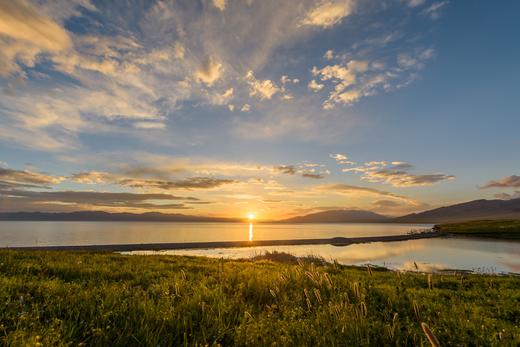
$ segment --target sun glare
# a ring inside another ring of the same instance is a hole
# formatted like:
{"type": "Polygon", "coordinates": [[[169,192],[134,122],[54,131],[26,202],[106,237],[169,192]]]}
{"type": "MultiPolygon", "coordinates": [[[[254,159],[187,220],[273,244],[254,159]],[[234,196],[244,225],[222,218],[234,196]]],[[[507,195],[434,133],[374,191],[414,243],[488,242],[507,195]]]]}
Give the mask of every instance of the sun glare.
{"type": "Polygon", "coordinates": [[[254,220],[256,218],[256,214],[253,212],[249,212],[247,215],[247,219],[250,221],[254,220]]]}

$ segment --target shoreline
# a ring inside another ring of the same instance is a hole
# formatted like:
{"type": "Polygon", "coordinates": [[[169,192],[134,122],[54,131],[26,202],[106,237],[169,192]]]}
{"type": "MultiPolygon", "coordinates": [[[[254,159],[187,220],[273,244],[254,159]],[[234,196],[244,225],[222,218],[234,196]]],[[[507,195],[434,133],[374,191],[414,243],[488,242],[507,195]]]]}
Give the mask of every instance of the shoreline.
{"type": "Polygon", "coordinates": [[[255,247],[262,246],[278,246],[301,245],[319,245],[328,244],[340,247],[355,244],[377,242],[394,242],[421,239],[434,238],[447,236],[447,234],[439,232],[433,231],[424,233],[412,234],[382,236],[360,237],[350,238],[340,237],[320,239],[302,239],[278,240],[229,241],[199,242],[165,243],[131,244],[80,245],[58,246],[34,246],[2,247],[1,249],[36,251],[34,250],[45,251],[102,251],[111,252],[169,250],[194,249],[223,248],[255,247]]]}

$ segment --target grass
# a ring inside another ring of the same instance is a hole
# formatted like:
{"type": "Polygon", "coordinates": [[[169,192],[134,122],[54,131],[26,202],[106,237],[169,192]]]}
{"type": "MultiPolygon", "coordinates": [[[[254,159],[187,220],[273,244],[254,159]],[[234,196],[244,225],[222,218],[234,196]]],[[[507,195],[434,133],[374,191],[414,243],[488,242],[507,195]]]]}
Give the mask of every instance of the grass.
{"type": "Polygon", "coordinates": [[[455,234],[476,236],[509,239],[520,239],[520,220],[480,220],[478,221],[474,221],[455,223],[450,223],[437,225],[433,228],[438,231],[455,234]]]}
{"type": "Polygon", "coordinates": [[[320,265],[299,260],[297,264],[268,261],[241,261],[175,256],[128,256],[109,253],[0,251],[0,346],[216,346],[220,345],[259,346],[429,346],[438,339],[440,345],[515,346],[520,345],[520,278],[510,275],[430,275],[418,273],[399,273],[377,268],[356,268],[327,263],[320,265]]]}

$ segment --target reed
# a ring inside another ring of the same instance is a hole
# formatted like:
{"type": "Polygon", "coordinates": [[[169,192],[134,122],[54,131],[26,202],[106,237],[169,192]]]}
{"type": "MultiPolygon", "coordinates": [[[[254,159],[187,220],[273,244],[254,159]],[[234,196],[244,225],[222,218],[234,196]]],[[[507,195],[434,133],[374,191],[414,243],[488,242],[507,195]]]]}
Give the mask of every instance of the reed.
{"type": "Polygon", "coordinates": [[[421,325],[421,327],[423,331],[426,336],[432,347],[440,347],[440,344],[438,340],[429,327],[426,323],[422,322],[421,325]]]}
{"type": "Polygon", "coordinates": [[[318,288],[314,288],[313,291],[318,303],[319,304],[321,305],[322,304],[322,300],[320,290],[318,288]]]}
{"type": "Polygon", "coordinates": [[[308,288],[305,288],[303,289],[306,302],[308,308],[311,309],[312,305],[310,299],[307,289],[308,288]]]}

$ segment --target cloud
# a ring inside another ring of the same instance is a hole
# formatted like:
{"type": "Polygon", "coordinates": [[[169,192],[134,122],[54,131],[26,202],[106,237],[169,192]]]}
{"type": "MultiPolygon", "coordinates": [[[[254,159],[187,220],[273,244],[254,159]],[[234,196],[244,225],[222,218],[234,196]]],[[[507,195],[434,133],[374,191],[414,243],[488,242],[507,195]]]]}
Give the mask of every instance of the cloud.
{"type": "Polygon", "coordinates": [[[411,7],[415,7],[420,6],[424,4],[426,0],[408,0],[407,3],[408,1],[408,6],[411,7]]]}
{"type": "Polygon", "coordinates": [[[214,94],[211,99],[212,103],[216,105],[227,105],[230,109],[231,111],[234,109],[234,105],[229,105],[229,103],[232,99],[234,95],[234,88],[232,87],[227,89],[223,92],[221,94],[219,93],[214,94]],[[231,108],[228,106],[233,106],[231,108]]]}
{"type": "Polygon", "coordinates": [[[334,51],[332,50],[327,50],[324,55],[323,57],[327,60],[332,60],[334,57],[334,51]]]}
{"type": "Polygon", "coordinates": [[[344,65],[330,65],[326,66],[321,69],[313,68],[312,72],[314,76],[319,77],[323,81],[332,81],[335,83],[334,90],[330,93],[329,98],[324,104],[324,108],[328,109],[332,108],[334,103],[338,103],[351,104],[357,101],[363,95],[363,91],[359,88],[346,90],[357,82],[358,74],[365,72],[368,69],[369,65],[367,61],[352,60],[344,65]]]}
{"type": "Polygon", "coordinates": [[[437,1],[433,3],[422,12],[423,15],[426,15],[433,19],[437,19],[440,18],[441,14],[441,10],[449,4],[449,1],[437,1]]]}
{"type": "Polygon", "coordinates": [[[23,66],[33,67],[35,66],[38,55],[43,54],[52,55],[69,49],[72,43],[71,39],[67,31],[63,29],[60,25],[26,0],[21,0],[17,1],[4,1],[0,2],[0,75],[6,76],[13,73],[22,71],[23,66]]]}
{"type": "Polygon", "coordinates": [[[341,22],[342,19],[348,16],[353,12],[355,5],[355,1],[351,0],[339,0],[335,1],[322,1],[320,2],[306,14],[305,18],[301,22],[301,24],[311,26],[317,26],[325,28],[331,27],[341,22]]]}
{"type": "MultiPolygon", "coordinates": [[[[27,209],[31,209],[31,206],[40,207],[47,205],[61,211],[66,206],[71,206],[76,208],[111,207],[121,209],[129,208],[148,209],[180,209],[189,208],[185,203],[201,203],[199,199],[192,197],[185,197],[166,194],[103,192],[81,191],[55,191],[49,192],[18,190],[0,191],[0,196],[3,201],[15,202],[17,206],[23,206],[27,209]],[[179,201],[182,203],[168,203],[171,201],[179,201]],[[153,203],[157,201],[165,201],[166,203],[153,203]]],[[[1,210],[14,210],[12,205],[1,203],[7,207],[1,210]]]]}
{"type": "Polygon", "coordinates": [[[428,48],[426,49],[420,50],[412,54],[406,53],[399,54],[397,58],[398,65],[402,68],[407,69],[422,69],[424,66],[426,61],[432,59],[435,54],[435,50],[432,48],[428,48]]]}
{"type": "Polygon", "coordinates": [[[358,186],[342,184],[331,184],[329,185],[324,185],[317,188],[320,190],[331,191],[339,194],[354,195],[356,194],[374,196],[380,196],[395,199],[408,204],[416,206],[422,205],[420,203],[413,199],[400,195],[389,192],[367,187],[358,186]]]}
{"type": "Polygon", "coordinates": [[[336,154],[330,154],[329,157],[333,159],[339,164],[350,164],[348,165],[355,164],[355,163],[349,160],[347,156],[343,154],[338,153],[336,154]]]}
{"type": "Polygon", "coordinates": [[[494,180],[490,181],[480,188],[483,188],[481,189],[490,188],[519,188],[520,186],[520,176],[516,175],[511,175],[498,180],[494,180]]]}
{"type": "MultiPolygon", "coordinates": [[[[424,48],[422,49],[416,49],[411,52],[401,53],[397,55],[396,64],[388,65],[380,61],[371,61],[364,59],[349,59],[343,63],[331,65],[327,65],[321,68],[313,67],[311,71],[314,76],[324,82],[330,83],[333,87],[328,98],[323,104],[323,109],[333,109],[335,105],[339,104],[350,105],[356,103],[363,97],[374,95],[380,91],[389,91],[396,88],[401,88],[411,83],[417,76],[416,71],[422,69],[427,61],[433,58],[435,52],[433,48],[424,48]]],[[[315,90],[310,85],[315,83],[311,81],[308,88],[315,90]]]]}
{"type": "Polygon", "coordinates": [[[195,79],[208,85],[209,86],[213,85],[221,76],[223,68],[221,63],[218,63],[213,57],[209,56],[204,60],[194,74],[195,79]]]}
{"type": "Polygon", "coordinates": [[[113,184],[135,188],[156,189],[164,190],[187,189],[210,189],[217,188],[224,185],[235,183],[237,182],[234,180],[209,177],[191,177],[179,180],[163,179],[148,179],[136,177],[130,177],[123,175],[92,171],[93,172],[85,172],[77,173],[71,176],[71,179],[80,183],[97,184],[104,183],[113,184]]]}
{"type": "Polygon", "coordinates": [[[362,178],[365,180],[372,182],[379,182],[391,184],[393,186],[398,187],[427,186],[446,180],[450,180],[456,177],[452,175],[447,175],[440,173],[417,175],[408,173],[407,171],[403,171],[388,169],[383,169],[379,170],[366,172],[362,178]]]}
{"type": "Polygon", "coordinates": [[[249,112],[251,110],[251,106],[250,105],[246,103],[246,104],[243,105],[240,110],[243,112],[249,112]]]}
{"type": "Polygon", "coordinates": [[[496,198],[504,200],[516,199],[520,199],[520,190],[518,190],[510,194],[508,193],[498,193],[494,195],[496,198]]]}
{"type": "Polygon", "coordinates": [[[15,187],[19,187],[23,186],[30,187],[46,187],[60,183],[65,178],[61,177],[53,176],[48,174],[36,172],[28,170],[16,170],[12,169],[4,168],[0,166],[0,185],[5,188],[10,186],[15,187]]]}
{"type": "Polygon", "coordinates": [[[141,121],[143,122],[137,122],[133,123],[134,127],[138,129],[165,129],[166,127],[166,125],[164,123],[160,122],[147,122],[141,121]]]}
{"type": "Polygon", "coordinates": [[[308,88],[313,91],[316,92],[317,92],[323,89],[324,86],[325,85],[317,83],[313,78],[308,84],[308,88]]]}
{"type": "Polygon", "coordinates": [[[291,165],[279,165],[281,166],[276,166],[275,165],[274,170],[280,172],[284,174],[295,175],[297,172],[297,170],[295,166],[291,165]]]}
{"type": "Polygon", "coordinates": [[[402,206],[401,204],[393,200],[377,200],[373,202],[373,205],[378,208],[394,208],[402,206]]]}
{"type": "MultiPolygon", "coordinates": [[[[3,61],[17,71],[5,85],[11,95],[0,99],[0,138],[6,142],[47,151],[72,151],[90,143],[89,136],[103,136],[116,133],[167,146],[179,137],[148,129],[165,129],[175,119],[177,127],[169,126],[167,131],[185,134],[184,122],[177,121],[190,112],[190,118],[203,119],[215,105],[238,110],[247,103],[252,108],[271,113],[278,105],[249,100],[246,90],[256,98],[265,101],[278,97],[292,107],[288,121],[275,120],[273,115],[260,119],[254,114],[246,120],[261,126],[258,137],[270,137],[274,134],[287,135],[291,131],[271,129],[276,123],[293,124],[293,128],[308,129],[318,123],[298,101],[310,95],[295,85],[301,78],[280,73],[283,78],[269,75],[280,59],[295,67],[291,73],[308,69],[305,59],[295,59],[285,47],[294,47],[317,33],[314,29],[339,23],[352,13],[356,1],[281,2],[277,1],[206,1],[201,4],[194,2],[187,4],[172,1],[140,2],[123,9],[114,2],[96,2],[96,7],[88,0],[22,1],[3,4],[9,9],[1,13],[17,20],[16,26],[8,25],[8,34],[1,35],[5,48],[0,50],[0,55],[14,49],[26,52],[19,59],[11,55],[3,61]],[[29,42],[21,36],[24,30],[11,30],[34,23],[40,39],[29,42]],[[250,71],[263,76],[260,80],[253,74],[249,80],[243,78],[250,71]],[[31,20],[21,20],[13,14],[19,12],[31,20]],[[235,92],[229,99],[225,92],[231,89],[235,92]],[[295,123],[303,119],[302,127],[295,123]]],[[[371,68],[367,77],[362,72],[356,79],[360,84],[337,95],[337,102],[348,104],[375,93],[376,87],[367,87],[372,83],[384,89],[386,84],[377,82],[391,77],[376,78],[371,68]]],[[[327,89],[336,87],[336,79],[324,81],[315,76],[313,87],[327,89]]],[[[334,52],[334,58],[340,66],[348,66],[347,52],[334,52]]],[[[223,123],[234,121],[226,111],[218,114],[223,123]]],[[[360,53],[359,58],[350,60],[376,62],[360,53]]],[[[337,103],[331,101],[324,106],[331,107],[337,103]]],[[[351,56],[358,55],[356,48],[351,56]]],[[[311,101],[317,104],[318,96],[311,101]]],[[[389,74],[395,71],[379,71],[389,74]]]]}
{"type": "Polygon", "coordinates": [[[221,11],[224,11],[226,6],[227,0],[213,0],[213,5],[221,11]]]}
{"type": "Polygon", "coordinates": [[[318,170],[315,166],[312,167],[307,164],[302,164],[300,165],[280,165],[273,167],[274,171],[284,174],[291,175],[300,175],[301,177],[313,179],[323,179],[331,173],[327,170],[318,170]]]}
{"type": "Polygon", "coordinates": [[[274,95],[282,90],[271,80],[257,80],[252,71],[251,70],[246,73],[245,79],[249,85],[250,91],[249,96],[256,96],[260,99],[271,99],[273,95],[274,95]]]}
{"type": "Polygon", "coordinates": [[[379,161],[371,161],[373,162],[368,162],[361,166],[347,168],[341,169],[344,172],[362,173],[361,179],[371,182],[379,182],[389,184],[395,187],[428,186],[442,181],[455,179],[455,176],[441,173],[423,174],[413,174],[408,171],[414,168],[410,163],[395,161],[393,162],[379,161]]]}

